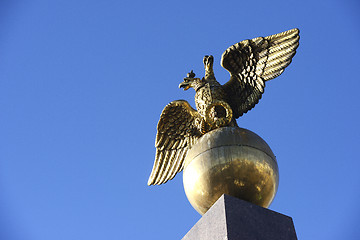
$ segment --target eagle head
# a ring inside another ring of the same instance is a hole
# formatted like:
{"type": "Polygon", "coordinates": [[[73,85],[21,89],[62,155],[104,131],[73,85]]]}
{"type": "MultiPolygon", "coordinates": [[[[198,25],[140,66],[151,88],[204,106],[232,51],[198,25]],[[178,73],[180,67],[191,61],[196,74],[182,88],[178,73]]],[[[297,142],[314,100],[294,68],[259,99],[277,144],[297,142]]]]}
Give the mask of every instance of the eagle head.
{"type": "Polygon", "coordinates": [[[184,90],[188,90],[190,88],[194,88],[195,90],[195,91],[201,87],[204,86],[205,82],[204,79],[196,78],[195,79],[195,74],[192,69],[191,72],[187,74],[187,76],[182,83],[179,84],[179,88],[184,88],[184,90]]]}

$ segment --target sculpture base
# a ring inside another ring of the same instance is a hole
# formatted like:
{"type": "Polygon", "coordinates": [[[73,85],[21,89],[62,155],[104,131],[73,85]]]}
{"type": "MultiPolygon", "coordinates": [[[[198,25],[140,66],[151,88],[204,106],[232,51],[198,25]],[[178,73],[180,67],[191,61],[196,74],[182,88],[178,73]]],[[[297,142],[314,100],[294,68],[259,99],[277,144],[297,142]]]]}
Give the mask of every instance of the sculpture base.
{"type": "Polygon", "coordinates": [[[184,161],[183,180],[184,190],[189,201],[196,211],[202,215],[207,212],[214,203],[224,194],[232,196],[258,205],[264,207],[268,207],[274,198],[277,190],[279,179],[278,167],[275,156],[269,146],[263,139],[253,132],[244,128],[234,127],[223,127],[211,131],[205,134],[190,148],[184,161]]]}
{"type": "Polygon", "coordinates": [[[206,240],[210,239],[215,240],[251,240],[255,239],[260,240],[276,240],[297,240],[297,238],[292,218],[284,215],[228,195],[222,195],[216,202],[191,229],[183,238],[183,240],[206,240]]]}

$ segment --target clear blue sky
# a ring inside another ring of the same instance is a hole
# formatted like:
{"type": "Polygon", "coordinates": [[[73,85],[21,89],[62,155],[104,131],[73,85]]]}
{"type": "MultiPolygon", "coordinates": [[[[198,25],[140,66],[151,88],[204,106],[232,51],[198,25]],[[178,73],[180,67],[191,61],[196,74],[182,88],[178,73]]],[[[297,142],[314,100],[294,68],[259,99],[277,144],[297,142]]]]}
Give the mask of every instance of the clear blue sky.
{"type": "Polygon", "coordinates": [[[163,186],[148,187],[146,183],[154,161],[156,125],[163,108],[169,101],[186,98],[194,107],[194,91],[183,91],[177,86],[191,69],[201,77],[203,73],[202,57],[208,53],[215,56],[214,70],[219,82],[224,83],[229,79],[228,72],[219,65],[222,52],[231,45],[245,39],[274,34],[296,27],[301,30],[300,45],[292,63],[281,76],[267,83],[264,96],[256,107],[238,120],[239,126],[252,130],[266,140],[277,156],[280,172],[280,183],[277,195],[270,209],[293,217],[299,239],[358,239],[360,235],[359,223],[360,175],[359,140],[360,134],[359,73],[360,5],[358,1],[153,1],[87,1],[1,0],[0,5],[0,239],[8,240],[135,239],[180,239],[201,217],[187,201],[182,184],[182,174],[163,186]]]}

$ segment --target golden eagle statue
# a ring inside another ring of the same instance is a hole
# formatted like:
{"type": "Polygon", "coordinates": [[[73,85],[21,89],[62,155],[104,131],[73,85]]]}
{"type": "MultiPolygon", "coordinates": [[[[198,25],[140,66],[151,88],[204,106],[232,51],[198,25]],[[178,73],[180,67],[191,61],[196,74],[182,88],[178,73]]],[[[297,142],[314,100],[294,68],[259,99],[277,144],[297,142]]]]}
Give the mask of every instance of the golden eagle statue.
{"type": "Polygon", "coordinates": [[[192,70],[179,86],[185,90],[192,88],[196,91],[195,100],[197,111],[193,109],[187,101],[179,100],[171,102],[163,109],[157,126],[156,147],[156,155],[152,171],[148,181],[148,185],[161,184],[170,180],[183,169],[184,161],[189,148],[204,134],[216,128],[227,126],[237,126],[236,119],[251,109],[258,103],[264,92],[265,82],[279,76],[291,62],[299,43],[299,32],[297,28],[267,37],[260,37],[242,41],[231,46],[222,54],[221,65],[230,72],[230,80],[222,86],[215,78],[213,68],[213,56],[204,56],[205,78],[196,78],[192,70]]]}

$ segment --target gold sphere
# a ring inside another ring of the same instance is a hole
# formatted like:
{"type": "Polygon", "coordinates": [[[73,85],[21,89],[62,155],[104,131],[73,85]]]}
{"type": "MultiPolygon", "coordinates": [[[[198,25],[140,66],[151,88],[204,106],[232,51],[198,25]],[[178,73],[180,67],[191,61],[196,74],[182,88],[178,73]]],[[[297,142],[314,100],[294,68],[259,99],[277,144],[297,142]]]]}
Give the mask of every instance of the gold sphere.
{"type": "Polygon", "coordinates": [[[185,192],[189,201],[194,208],[202,215],[224,194],[230,195],[263,207],[268,207],[274,198],[278,187],[279,180],[278,167],[276,159],[272,151],[265,141],[257,135],[249,130],[237,127],[222,127],[207,133],[201,137],[198,141],[189,151],[185,159],[185,163],[183,175],[183,181],[185,192]]]}

